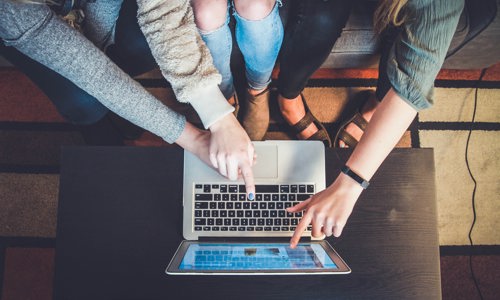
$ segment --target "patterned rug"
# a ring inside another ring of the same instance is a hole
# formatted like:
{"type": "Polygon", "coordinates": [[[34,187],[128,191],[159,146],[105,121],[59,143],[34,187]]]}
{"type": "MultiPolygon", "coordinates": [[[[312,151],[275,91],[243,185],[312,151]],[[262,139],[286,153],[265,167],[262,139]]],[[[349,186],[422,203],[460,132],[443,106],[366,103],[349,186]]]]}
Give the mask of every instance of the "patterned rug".
{"type": "MultiPolygon", "coordinates": [[[[419,114],[399,143],[398,147],[431,147],[435,150],[438,217],[441,257],[443,299],[480,299],[469,269],[469,252],[473,251],[472,262],[475,278],[485,299],[493,299],[499,292],[500,246],[500,175],[500,64],[488,68],[482,80],[478,81],[480,70],[443,70],[436,81],[436,102],[433,108],[419,114]],[[476,247],[470,248],[468,236],[473,219],[472,196],[474,185],[466,166],[465,151],[470,129],[471,131],[468,153],[469,167],[477,183],[475,198],[476,222],[471,236],[476,247]],[[477,90],[475,122],[471,123],[477,90]]],[[[0,68],[0,276],[2,300],[15,299],[51,299],[59,173],[59,148],[64,145],[85,145],[77,127],[64,121],[44,95],[21,73],[12,67],[0,68]]],[[[378,74],[376,70],[319,70],[309,83],[303,94],[311,110],[333,136],[342,121],[356,104],[348,101],[357,91],[374,88],[378,74]]],[[[157,70],[136,78],[140,83],[169,106],[187,115],[189,120],[199,124],[198,118],[189,106],[177,103],[168,85],[157,70]]],[[[271,109],[271,124],[266,139],[293,139],[278,111],[274,100],[271,109]]],[[[151,133],[145,133],[140,139],[127,142],[132,146],[169,146],[151,133]]]]}

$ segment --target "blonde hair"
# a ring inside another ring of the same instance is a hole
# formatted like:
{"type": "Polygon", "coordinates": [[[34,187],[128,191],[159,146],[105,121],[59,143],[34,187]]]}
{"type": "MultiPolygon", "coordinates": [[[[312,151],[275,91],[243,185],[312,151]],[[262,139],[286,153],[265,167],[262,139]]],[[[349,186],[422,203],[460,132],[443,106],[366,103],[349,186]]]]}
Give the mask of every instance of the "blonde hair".
{"type": "Polygon", "coordinates": [[[375,31],[379,34],[389,25],[398,26],[402,25],[405,21],[407,16],[402,11],[403,7],[407,4],[408,0],[380,0],[376,10],[375,10],[373,19],[375,31]]]}

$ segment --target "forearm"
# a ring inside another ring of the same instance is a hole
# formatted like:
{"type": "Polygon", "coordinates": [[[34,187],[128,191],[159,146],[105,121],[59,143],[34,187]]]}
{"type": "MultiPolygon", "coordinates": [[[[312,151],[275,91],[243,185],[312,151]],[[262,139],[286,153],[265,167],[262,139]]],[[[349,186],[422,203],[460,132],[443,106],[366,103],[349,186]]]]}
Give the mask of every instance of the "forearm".
{"type": "Polygon", "coordinates": [[[370,180],[379,167],[395,146],[416,116],[416,110],[407,103],[391,89],[390,89],[379,105],[370,121],[364,134],[346,164],[353,170],[365,179],[370,180]]]}
{"type": "Polygon", "coordinates": [[[203,124],[207,128],[220,119],[234,110],[227,102],[217,86],[221,80],[221,76],[213,65],[211,54],[199,35],[195,25],[193,13],[188,0],[165,1],[161,0],[138,0],[138,21],[141,29],[145,36],[154,57],[163,75],[171,84],[177,99],[181,102],[190,103],[198,113],[203,124]]]}
{"type": "Polygon", "coordinates": [[[122,71],[103,53],[81,34],[68,26],[44,6],[32,5],[10,4],[12,2],[5,2],[2,7],[1,17],[6,17],[1,21],[0,31],[6,44],[15,47],[26,55],[60,74],[94,97],[111,110],[138,125],[156,134],[171,143],[177,139],[184,128],[185,118],[171,110],[150,94],[139,84],[122,71]],[[23,21],[31,21],[35,25],[28,28],[23,21]]]}

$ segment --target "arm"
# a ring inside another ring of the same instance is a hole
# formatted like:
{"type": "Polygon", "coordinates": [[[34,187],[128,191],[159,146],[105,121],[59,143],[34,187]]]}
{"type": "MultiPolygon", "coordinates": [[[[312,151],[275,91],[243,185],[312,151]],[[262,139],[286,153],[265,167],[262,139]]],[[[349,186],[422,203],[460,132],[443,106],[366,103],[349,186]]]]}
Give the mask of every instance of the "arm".
{"type": "Polygon", "coordinates": [[[221,80],[220,75],[213,65],[210,52],[200,37],[195,25],[192,9],[188,0],[165,1],[161,0],[138,0],[138,21],[147,41],[164,77],[170,82],[178,100],[182,102],[190,103],[199,115],[204,126],[210,130],[211,134],[209,149],[210,162],[223,175],[233,180],[237,179],[239,172],[243,176],[248,194],[255,192],[251,167],[254,159],[254,149],[249,138],[237,120],[231,113],[234,109],[223,96],[218,86],[221,80]]]}
{"type": "MultiPolygon", "coordinates": [[[[373,175],[399,140],[416,115],[416,110],[406,103],[391,89],[376,110],[362,138],[350,157],[346,164],[354,171],[365,179],[370,180],[373,175]]],[[[359,184],[345,174],[341,173],[332,184],[323,191],[289,210],[291,212],[300,211],[307,208],[307,211],[298,226],[291,240],[292,248],[298,243],[301,234],[312,221],[313,228],[312,235],[319,238],[323,233],[327,236],[340,236],[357,200],[363,189],[359,184]]]]}
{"type": "Polygon", "coordinates": [[[138,125],[154,133],[170,143],[174,142],[180,135],[184,128],[186,122],[184,117],[171,110],[150,94],[139,84],[131,78],[112,62],[109,58],[80,33],[70,27],[58,17],[45,5],[21,4],[14,1],[0,1],[1,20],[0,25],[0,36],[7,46],[12,46],[28,56],[69,79],[79,87],[97,99],[111,110],[138,125]]]}
{"type": "MultiPolygon", "coordinates": [[[[445,0],[418,0],[410,4],[418,6],[419,19],[414,19],[408,24],[403,25],[403,32],[390,52],[387,68],[392,87],[379,104],[358,144],[346,164],[354,171],[367,180],[371,178],[404,133],[414,118],[418,110],[429,107],[432,102],[432,89],[434,80],[443,62],[461,12],[463,8],[463,1],[459,0],[450,2],[445,0]]],[[[362,191],[362,187],[342,172],[329,187],[304,202],[289,209],[290,212],[305,210],[306,211],[291,240],[291,246],[295,247],[307,225],[312,223],[313,228],[312,235],[318,238],[322,234],[340,236],[358,198],[362,191]]]]}

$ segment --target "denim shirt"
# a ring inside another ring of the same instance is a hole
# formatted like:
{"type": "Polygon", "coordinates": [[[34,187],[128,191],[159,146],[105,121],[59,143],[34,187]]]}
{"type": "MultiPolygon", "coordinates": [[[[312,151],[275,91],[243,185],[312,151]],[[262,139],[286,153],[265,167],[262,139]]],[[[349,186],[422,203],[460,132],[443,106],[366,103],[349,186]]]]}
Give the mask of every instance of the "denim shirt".
{"type": "Polygon", "coordinates": [[[405,9],[408,13],[408,17],[401,27],[401,32],[390,50],[387,65],[387,75],[395,92],[405,101],[418,111],[433,106],[433,87],[434,81],[443,63],[464,6],[464,0],[409,0],[405,9]]]}

